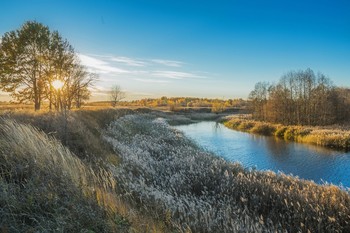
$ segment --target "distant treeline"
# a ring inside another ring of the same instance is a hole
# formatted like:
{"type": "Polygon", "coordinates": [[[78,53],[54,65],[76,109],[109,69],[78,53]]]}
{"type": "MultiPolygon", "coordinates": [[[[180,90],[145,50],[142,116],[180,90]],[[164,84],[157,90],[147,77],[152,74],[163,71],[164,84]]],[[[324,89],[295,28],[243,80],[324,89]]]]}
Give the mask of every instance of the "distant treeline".
{"type": "Polygon", "coordinates": [[[264,121],[289,125],[326,125],[338,123],[343,123],[349,120],[350,114],[350,89],[335,86],[330,79],[320,72],[316,74],[310,69],[303,70],[292,71],[282,76],[277,84],[270,84],[266,82],[260,82],[256,84],[254,90],[250,93],[249,98],[251,102],[251,106],[254,119],[264,121]]]}
{"type": "Polygon", "coordinates": [[[199,108],[203,107],[210,108],[216,108],[224,110],[226,108],[234,108],[232,107],[242,108],[246,107],[248,103],[246,100],[240,99],[230,99],[226,100],[216,99],[203,98],[181,97],[168,97],[164,96],[160,98],[151,98],[131,101],[125,102],[121,102],[120,105],[144,106],[149,107],[169,107],[171,110],[182,107],[190,107],[199,108]]]}

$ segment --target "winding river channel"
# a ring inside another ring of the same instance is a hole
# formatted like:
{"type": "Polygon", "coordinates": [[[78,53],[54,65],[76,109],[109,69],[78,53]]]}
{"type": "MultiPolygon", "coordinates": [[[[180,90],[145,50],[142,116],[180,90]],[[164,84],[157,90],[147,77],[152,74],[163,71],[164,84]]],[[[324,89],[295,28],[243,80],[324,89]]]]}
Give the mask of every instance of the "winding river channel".
{"type": "Polygon", "coordinates": [[[303,179],[313,180],[318,183],[322,183],[326,182],[350,188],[350,152],[338,151],[312,145],[289,142],[272,137],[262,136],[241,132],[229,129],[222,125],[215,122],[204,122],[206,121],[193,124],[177,126],[175,128],[182,131],[189,137],[196,141],[199,145],[208,150],[213,152],[229,161],[241,163],[245,167],[251,168],[254,167],[260,170],[271,170],[276,172],[280,171],[286,174],[292,174],[303,179]]]}

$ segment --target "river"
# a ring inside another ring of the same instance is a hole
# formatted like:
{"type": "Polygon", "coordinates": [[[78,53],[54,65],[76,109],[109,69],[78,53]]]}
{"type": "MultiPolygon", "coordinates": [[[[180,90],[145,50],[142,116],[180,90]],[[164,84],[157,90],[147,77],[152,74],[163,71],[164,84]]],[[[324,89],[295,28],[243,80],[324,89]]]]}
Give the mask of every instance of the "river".
{"type": "Polygon", "coordinates": [[[338,151],[311,145],[285,141],[274,137],[261,136],[233,130],[229,129],[222,125],[215,122],[208,122],[204,121],[195,124],[175,126],[175,128],[184,132],[187,137],[191,138],[204,148],[229,161],[241,163],[245,167],[250,168],[254,167],[260,170],[271,170],[276,172],[280,171],[286,174],[292,174],[300,178],[314,181],[321,184],[325,182],[331,183],[349,188],[350,186],[350,152],[338,151]]]}

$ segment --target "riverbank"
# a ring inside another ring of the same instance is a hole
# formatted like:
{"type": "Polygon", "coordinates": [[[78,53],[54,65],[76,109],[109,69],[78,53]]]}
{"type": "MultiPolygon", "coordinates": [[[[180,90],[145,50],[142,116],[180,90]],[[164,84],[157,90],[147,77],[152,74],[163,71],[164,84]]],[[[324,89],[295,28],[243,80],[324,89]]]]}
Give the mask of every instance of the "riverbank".
{"type": "Polygon", "coordinates": [[[307,143],[330,148],[345,150],[350,150],[350,130],[346,130],[339,126],[329,127],[296,126],[287,126],[279,124],[274,124],[265,122],[255,121],[245,117],[235,116],[233,117],[228,117],[223,120],[223,124],[228,128],[245,132],[253,133],[268,136],[273,136],[289,141],[293,141],[303,143],[307,143]]]}
{"type": "Polygon", "coordinates": [[[66,232],[161,232],[170,232],[174,230],[166,226],[163,221],[159,221],[141,213],[118,195],[115,190],[117,181],[109,169],[110,166],[118,166],[121,158],[103,138],[102,133],[109,123],[120,117],[130,114],[140,114],[150,111],[146,109],[135,110],[106,108],[97,110],[69,111],[67,118],[62,113],[42,111],[38,112],[18,110],[0,112],[0,232],[49,232],[53,231],[66,232]]]}
{"type": "Polygon", "coordinates": [[[148,109],[102,109],[104,110],[70,111],[67,118],[62,114],[54,112],[33,113],[21,112],[11,112],[1,115],[0,126],[0,203],[2,207],[0,214],[0,230],[9,232],[46,231],[83,232],[231,232],[304,232],[349,231],[350,213],[350,193],[334,185],[320,185],[282,174],[244,169],[241,165],[230,163],[202,149],[166,122],[166,113],[155,112],[148,109]]]}
{"type": "Polygon", "coordinates": [[[109,125],[105,135],[106,139],[122,157],[120,166],[114,168],[113,173],[118,180],[117,184],[120,194],[134,206],[141,208],[147,215],[162,219],[169,224],[178,227],[184,231],[188,228],[193,232],[306,232],[349,231],[350,213],[350,197],[348,192],[332,185],[318,185],[312,182],[281,174],[244,169],[241,165],[228,162],[202,149],[178,131],[169,126],[165,120],[152,114],[130,115],[117,119],[109,125]]]}

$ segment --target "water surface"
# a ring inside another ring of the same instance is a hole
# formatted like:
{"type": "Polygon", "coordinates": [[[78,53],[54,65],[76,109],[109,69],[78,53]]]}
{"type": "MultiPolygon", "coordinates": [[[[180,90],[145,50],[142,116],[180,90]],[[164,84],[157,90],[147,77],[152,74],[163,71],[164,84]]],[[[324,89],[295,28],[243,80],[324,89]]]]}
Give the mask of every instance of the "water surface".
{"type": "Polygon", "coordinates": [[[254,167],[260,170],[271,170],[276,172],[280,171],[287,174],[292,174],[301,178],[306,179],[313,180],[318,183],[326,182],[350,187],[350,153],[333,150],[317,146],[286,141],[272,137],[262,136],[241,132],[229,129],[222,125],[215,122],[201,122],[195,124],[176,126],[175,128],[183,131],[185,135],[193,139],[201,146],[230,161],[239,162],[246,167],[254,167]]]}

